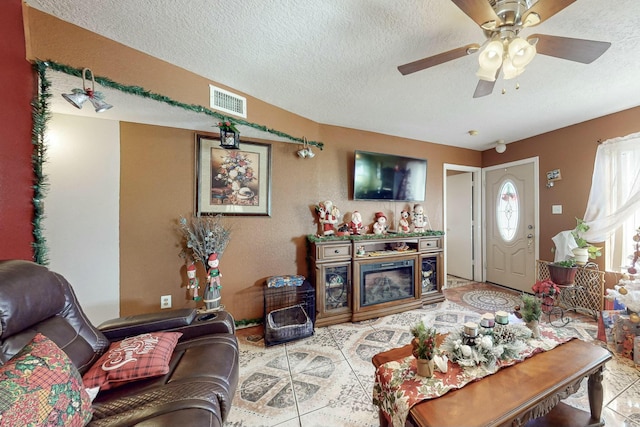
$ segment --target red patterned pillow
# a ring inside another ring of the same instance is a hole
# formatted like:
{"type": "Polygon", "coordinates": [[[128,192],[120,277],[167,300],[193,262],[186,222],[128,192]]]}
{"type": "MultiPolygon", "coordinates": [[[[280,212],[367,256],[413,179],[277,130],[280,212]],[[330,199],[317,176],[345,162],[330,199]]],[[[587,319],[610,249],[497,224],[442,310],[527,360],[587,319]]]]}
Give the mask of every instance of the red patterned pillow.
{"type": "Polygon", "coordinates": [[[38,332],[31,342],[3,366],[0,366],[0,427],[31,426],[84,426],[92,419],[91,401],[84,389],[79,372],[65,353],[54,342],[38,332]]]}
{"type": "Polygon", "coordinates": [[[106,390],[131,381],[165,374],[169,372],[169,363],[174,349],[182,333],[176,332],[153,332],[132,337],[111,344],[108,350],[83,376],[83,382],[86,388],[100,387],[100,390],[106,390]]]}

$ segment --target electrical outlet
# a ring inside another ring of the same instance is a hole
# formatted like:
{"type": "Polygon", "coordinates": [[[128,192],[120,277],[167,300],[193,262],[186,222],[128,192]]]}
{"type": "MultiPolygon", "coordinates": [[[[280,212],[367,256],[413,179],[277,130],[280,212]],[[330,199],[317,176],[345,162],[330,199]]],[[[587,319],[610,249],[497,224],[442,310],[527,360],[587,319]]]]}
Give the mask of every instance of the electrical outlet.
{"type": "Polygon", "coordinates": [[[161,296],[161,301],[160,308],[163,309],[171,308],[172,306],[172,296],[170,295],[163,295],[165,296],[161,296]]]}

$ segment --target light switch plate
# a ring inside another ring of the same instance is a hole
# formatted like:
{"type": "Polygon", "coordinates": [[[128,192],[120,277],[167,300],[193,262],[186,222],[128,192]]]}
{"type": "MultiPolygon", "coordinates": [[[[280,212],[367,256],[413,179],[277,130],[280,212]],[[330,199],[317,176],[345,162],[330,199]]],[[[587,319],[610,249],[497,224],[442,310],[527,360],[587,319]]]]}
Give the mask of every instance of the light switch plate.
{"type": "Polygon", "coordinates": [[[562,205],[552,205],[552,214],[562,214],[562,205]]]}

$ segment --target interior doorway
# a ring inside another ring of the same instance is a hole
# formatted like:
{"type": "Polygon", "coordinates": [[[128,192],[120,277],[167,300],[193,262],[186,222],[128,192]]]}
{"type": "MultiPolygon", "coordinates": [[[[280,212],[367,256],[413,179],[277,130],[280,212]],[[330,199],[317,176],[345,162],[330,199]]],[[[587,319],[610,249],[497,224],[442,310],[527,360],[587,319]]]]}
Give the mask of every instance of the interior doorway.
{"type": "Polygon", "coordinates": [[[443,174],[444,238],[444,273],[445,279],[450,274],[461,278],[480,282],[484,280],[483,271],[482,231],[480,225],[482,221],[482,203],[481,168],[444,163],[443,174]]]}

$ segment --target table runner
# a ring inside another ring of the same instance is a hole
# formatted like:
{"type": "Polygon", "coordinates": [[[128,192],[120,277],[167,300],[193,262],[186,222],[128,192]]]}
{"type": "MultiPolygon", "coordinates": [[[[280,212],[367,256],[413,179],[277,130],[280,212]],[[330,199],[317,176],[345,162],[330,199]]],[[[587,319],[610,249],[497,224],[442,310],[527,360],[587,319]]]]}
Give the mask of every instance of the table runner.
{"type": "Polygon", "coordinates": [[[409,410],[416,404],[424,400],[440,397],[449,391],[461,388],[468,383],[479,380],[484,377],[496,373],[499,369],[518,363],[535,354],[552,349],[572,339],[574,337],[558,337],[552,329],[541,329],[541,337],[537,339],[530,339],[526,341],[527,346],[516,358],[507,360],[500,360],[492,367],[481,365],[463,368],[456,363],[449,361],[447,372],[443,373],[436,370],[430,379],[416,375],[416,357],[410,356],[383,364],[376,369],[373,393],[373,402],[382,411],[393,427],[403,427],[409,414],[409,410]]]}

